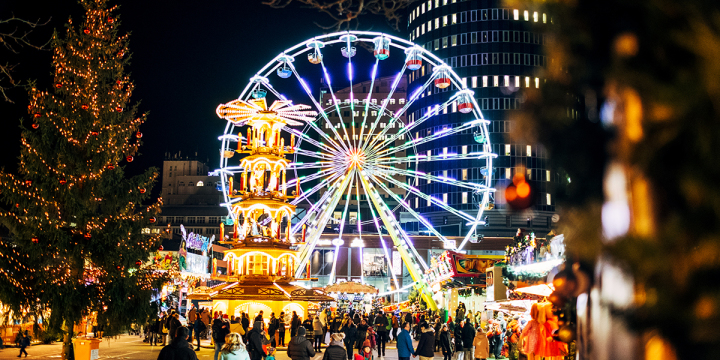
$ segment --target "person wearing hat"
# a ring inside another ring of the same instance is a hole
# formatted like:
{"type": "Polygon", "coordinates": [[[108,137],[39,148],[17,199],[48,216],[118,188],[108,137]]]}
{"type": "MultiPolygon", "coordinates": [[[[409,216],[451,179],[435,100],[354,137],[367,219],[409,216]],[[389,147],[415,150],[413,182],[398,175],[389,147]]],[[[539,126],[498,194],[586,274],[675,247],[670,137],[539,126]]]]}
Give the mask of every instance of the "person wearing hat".
{"type": "Polygon", "coordinates": [[[315,356],[315,352],[312,343],[306,338],[306,329],[303,327],[299,327],[297,330],[297,335],[291,338],[288,344],[287,355],[293,360],[308,360],[315,356]]]}
{"type": "Polygon", "coordinates": [[[247,334],[247,350],[250,355],[250,360],[260,360],[267,355],[263,347],[262,339],[263,337],[262,330],[263,323],[260,321],[255,321],[251,330],[247,334]]]}
{"type": "Polygon", "coordinates": [[[342,333],[333,333],[330,338],[331,339],[330,343],[326,349],[322,360],[348,360],[347,355],[346,349],[344,347],[344,341],[345,335],[342,333]]]}

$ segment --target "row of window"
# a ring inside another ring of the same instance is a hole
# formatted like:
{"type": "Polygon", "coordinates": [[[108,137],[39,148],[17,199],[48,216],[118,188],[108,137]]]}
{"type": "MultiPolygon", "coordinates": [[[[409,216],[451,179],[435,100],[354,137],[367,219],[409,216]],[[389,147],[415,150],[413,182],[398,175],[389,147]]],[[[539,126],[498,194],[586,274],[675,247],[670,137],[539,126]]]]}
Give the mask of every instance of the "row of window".
{"type": "Polygon", "coordinates": [[[194,216],[190,216],[186,217],[180,216],[176,217],[172,216],[167,216],[163,218],[162,217],[160,223],[163,224],[167,223],[174,224],[200,224],[219,225],[220,221],[224,220],[223,217],[213,216],[208,217],[200,216],[201,217],[194,216]]]}
{"type": "Polygon", "coordinates": [[[501,42],[510,42],[534,44],[546,44],[546,35],[533,32],[525,31],[495,30],[497,31],[483,31],[464,33],[442,37],[425,43],[422,47],[428,50],[437,50],[460,45],[464,45],[480,43],[501,42]]]}
{"type": "MultiPolygon", "coordinates": [[[[472,195],[467,192],[460,192],[458,193],[446,193],[431,195],[432,198],[425,198],[414,197],[414,201],[410,201],[409,206],[414,206],[415,209],[419,209],[423,207],[429,207],[437,205],[437,201],[432,201],[431,199],[441,200],[443,204],[467,204],[472,195]]],[[[544,193],[544,196],[540,195],[540,201],[545,200],[540,204],[545,205],[552,205],[551,193],[544,193]]]]}
{"type": "MultiPolygon", "coordinates": [[[[193,182],[189,182],[188,181],[187,186],[214,186],[214,183],[212,182],[208,182],[198,181],[197,183],[193,182]]],[[[185,182],[178,182],[178,186],[186,186],[185,182]]],[[[172,187],[172,184],[168,184],[168,186],[172,187]]]]}
{"type": "MultiPolygon", "coordinates": [[[[547,23],[547,14],[535,11],[531,14],[529,10],[522,11],[522,17],[519,9],[492,8],[488,9],[473,10],[442,16],[442,26],[453,25],[459,23],[483,21],[504,20],[511,20],[519,21],[523,20],[527,22],[539,22],[542,17],[542,23],[547,23]]],[[[440,2],[441,0],[428,0],[426,4],[425,1],[412,11],[407,22],[411,23],[426,11],[433,10],[433,1],[436,9],[441,6],[440,2]]],[[[441,24],[440,18],[434,19],[435,29],[439,28],[441,24]]],[[[432,31],[432,19],[428,23],[428,31],[432,31]]],[[[442,0],[444,6],[447,4],[448,0],[442,0]]],[[[457,1],[452,0],[452,4],[457,1]]]]}
{"type": "MultiPolygon", "coordinates": [[[[533,35],[528,35],[526,30],[524,36],[519,34],[521,31],[483,31],[484,35],[479,42],[477,38],[478,32],[470,33],[471,43],[484,42],[519,42],[530,43],[529,36],[535,36],[533,35]],[[509,36],[508,33],[512,33],[515,32],[515,36],[509,36]],[[500,32],[505,33],[505,35],[501,37],[500,32]]],[[[410,33],[410,40],[413,41],[418,37],[425,34],[426,24],[423,23],[410,33]]],[[[433,21],[431,20],[427,22],[427,30],[428,34],[433,29],[432,25],[433,21]]],[[[439,29],[440,25],[440,18],[435,18],[435,29],[439,29]]],[[[448,15],[442,17],[443,27],[447,25],[448,15]]],[[[451,14],[452,24],[456,24],[456,14],[451,14]]],[[[457,46],[457,37],[453,37],[452,46],[457,46]]],[[[461,45],[467,44],[467,40],[462,41],[461,45]]],[[[447,47],[447,41],[443,47],[443,48],[447,47]]],[[[459,14],[464,16],[465,12],[459,14]]],[[[533,41],[533,43],[539,43],[539,39],[538,42],[533,41]]],[[[435,49],[437,50],[437,44],[435,49]]]]}

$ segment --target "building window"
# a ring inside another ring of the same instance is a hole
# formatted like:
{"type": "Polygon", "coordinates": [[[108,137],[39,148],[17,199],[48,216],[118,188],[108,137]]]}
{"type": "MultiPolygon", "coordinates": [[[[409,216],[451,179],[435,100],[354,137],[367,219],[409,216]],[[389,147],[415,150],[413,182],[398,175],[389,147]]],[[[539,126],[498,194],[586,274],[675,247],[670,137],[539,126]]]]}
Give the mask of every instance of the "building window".
{"type": "Polygon", "coordinates": [[[196,217],[188,217],[187,224],[195,224],[196,222],[196,217]]]}
{"type": "Polygon", "coordinates": [[[504,85],[505,87],[509,87],[510,85],[510,77],[509,75],[505,75],[504,78],[504,85]]]}
{"type": "Polygon", "coordinates": [[[175,218],[173,217],[166,217],[166,219],[167,223],[171,224],[175,222],[175,218]]]}
{"type": "Polygon", "coordinates": [[[526,168],[526,175],[528,180],[532,180],[532,169],[528,168],[527,170],[526,168]]]}
{"type": "Polygon", "coordinates": [[[246,273],[249,275],[268,275],[268,259],[266,255],[255,254],[253,255],[248,255],[247,258],[248,267],[247,268],[248,272],[246,273]]]}
{"type": "Polygon", "coordinates": [[[500,76],[497,75],[493,76],[493,81],[494,87],[498,87],[499,85],[499,77],[500,76]]]}
{"type": "Polygon", "coordinates": [[[452,35],[451,38],[451,46],[456,46],[457,44],[457,35],[452,35]]]}
{"type": "Polygon", "coordinates": [[[520,78],[519,76],[515,76],[515,87],[518,88],[520,87],[520,78]]]}
{"type": "Polygon", "coordinates": [[[471,79],[471,84],[472,86],[470,87],[475,88],[477,87],[477,76],[473,76],[471,79]]]}
{"type": "Polygon", "coordinates": [[[468,174],[467,169],[462,169],[461,174],[461,179],[464,180],[468,180],[468,174]]]}
{"type": "Polygon", "coordinates": [[[536,77],[535,80],[535,87],[538,88],[539,88],[539,78],[536,77]]]}
{"type": "Polygon", "coordinates": [[[443,193],[442,198],[442,202],[445,204],[449,203],[448,202],[448,195],[447,193],[443,193]]]}
{"type": "Polygon", "coordinates": [[[421,6],[421,14],[424,14],[425,12],[425,6],[424,2],[421,6]]]}
{"type": "Polygon", "coordinates": [[[462,204],[467,204],[468,200],[468,193],[466,192],[462,192],[462,204]]]}
{"type": "Polygon", "coordinates": [[[209,217],[209,224],[214,225],[220,224],[219,223],[219,221],[218,217],[209,217]]]}
{"type": "Polygon", "coordinates": [[[463,145],[461,148],[462,155],[463,154],[467,154],[467,145],[463,145]]]}
{"type": "Polygon", "coordinates": [[[551,181],[551,174],[550,170],[546,170],[546,181],[549,181],[547,182],[551,181]]]}
{"type": "Polygon", "coordinates": [[[446,14],[444,17],[443,15],[443,27],[444,27],[448,25],[448,18],[446,14]]]}
{"type": "Polygon", "coordinates": [[[525,10],[524,13],[524,19],[525,21],[529,21],[529,11],[525,10]]]}
{"type": "Polygon", "coordinates": [[[197,223],[200,224],[205,224],[205,217],[197,217],[197,223]]]}
{"type": "Polygon", "coordinates": [[[416,209],[419,208],[419,198],[416,197],[415,200],[415,207],[416,209]]]}
{"type": "Polygon", "coordinates": [[[538,13],[537,11],[533,13],[533,20],[534,22],[538,22],[539,18],[538,17],[538,13]]]}
{"type": "Polygon", "coordinates": [[[528,157],[531,156],[532,156],[531,147],[531,145],[527,145],[526,148],[526,153],[528,157]]]}
{"type": "MultiPolygon", "coordinates": [[[[448,46],[448,37],[443,37],[442,40],[443,48],[447,48],[448,46]]],[[[424,76],[424,73],[423,74],[424,76]]]]}
{"type": "Polygon", "coordinates": [[[551,195],[550,193],[546,193],[546,197],[547,205],[551,205],[551,195]]]}
{"type": "Polygon", "coordinates": [[[453,25],[457,23],[457,16],[456,14],[452,14],[452,20],[451,24],[453,24],[453,25]]]}
{"type": "Polygon", "coordinates": [[[482,79],[482,86],[484,87],[488,87],[488,76],[483,76],[482,79]]]}
{"type": "Polygon", "coordinates": [[[526,88],[529,88],[530,86],[530,77],[525,77],[525,84],[526,88]]]}
{"type": "Polygon", "coordinates": [[[513,12],[514,20],[519,20],[519,11],[518,9],[514,9],[513,12]]]}
{"type": "Polygon", "coordinates": [[[506,179],[510,179],[512,177],[511,168],[505,168],[505,177],[506,179]]]}
{"type": "Polygon", "coordinates": [[[404,98],[400,98],[399,100],[398,98],[398,103],[401,104],[405,104],[405,100],[404,98]]]}
{"type": "Polygon", "coordinates": [[[510,156],[511,154],[511,144],[505,144],[505,156],[510,156]]]}

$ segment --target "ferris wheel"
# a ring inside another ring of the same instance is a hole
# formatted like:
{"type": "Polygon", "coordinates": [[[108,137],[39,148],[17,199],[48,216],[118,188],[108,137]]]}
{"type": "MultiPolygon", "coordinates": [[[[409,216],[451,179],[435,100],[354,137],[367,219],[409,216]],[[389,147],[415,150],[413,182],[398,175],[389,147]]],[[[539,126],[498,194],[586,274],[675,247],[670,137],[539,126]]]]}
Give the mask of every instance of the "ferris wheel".
{"type": "MultiPolygon", "coordinates": [[[[291,120],[293,110],[298,112],[296,119],[282,129],[288,136],[290,160],[286,166],[288,177],[286,185],[294,195],[288,203],[304,209],[285,229],[287,237],[301,246],[295,277],[301,277],[310,258],[328,224],[336,223],[335,231],[339,240],[351,232],[361,237],[370,233],[379,236],[388,264],[392,262],[386,238],[396,247],[417,288],[425,285],[423,276],[428,266],[413,245],[410,235],[403,229],[398,214],[417,223],[429,234],[446,243],[446,248],[461,250],[475,233],[477,226],[484,224],[483,213],[494,190],[491,185],[493,154],[487,127],[489,122],[485,120],[471,91],[453,69],[429,51],[409,41],[383,33],[359,31],[345,31],[316,37],[290,47],[271,60],[250,79],[237,100],[246,102],[264,98],[293,104],[283,114],[291,120]],[[452,241],[427,219],[419,208],[425,206],[439,209],[462,224],[461,241],[452,241]],[[460,161],[482,171],[484,176],[469,180],[423,171],[424,165],[460,161]],[[438,182],[458,192],[470,193],[475,209],[456,209],[443,197],[423,190],[423,184],[438,182]],[[436,152],[423,150],[461,133],[474,135],[478,151],[436,152]],[[391,100],[397,98],[398,87],[410,73],[420,73],[428,79],[414,89],[406,89],[400,106],[391,111],[391,100]],[[444,126],[441,130],[417,132],[439,115],[450,111],[459,113],[461,122],[444,126]],[[450,92],[442,101],[412,112],[414,103],[437,90],[450,92]],[[380,71],[393,74],[386,90],[380,94],[376,91],[380,71]],[[369,82],[369,90],[356,91],[354,84],[369,82]],[[360,220],[361,206],[369,211],[370,218],[360,220]],[[321,86],[325,97],[316,97],[321,86]],[[349,213],[355,213],[353,221],[349,221],[349,213]],[[357,76],[368,73],[366,80],[357,76]],[[318,85],[310,83],[322,79],[318,85]]],[[[227,190],[232,178],[243,172],[238,160],[232,157],[246,139],[241,124],[228,117],[221,146],[220,172],[226,206],[233,221],[239,221],[231,208],[233,200],[227,190]]],[[[334,279],[336,269],[334,260],[330,280],[334,279]]],[[[397,283],[394,266],[390,266],[393,279],[397,283]]],[[[425,295],[430,296],[425,286],[425,295]]]]}

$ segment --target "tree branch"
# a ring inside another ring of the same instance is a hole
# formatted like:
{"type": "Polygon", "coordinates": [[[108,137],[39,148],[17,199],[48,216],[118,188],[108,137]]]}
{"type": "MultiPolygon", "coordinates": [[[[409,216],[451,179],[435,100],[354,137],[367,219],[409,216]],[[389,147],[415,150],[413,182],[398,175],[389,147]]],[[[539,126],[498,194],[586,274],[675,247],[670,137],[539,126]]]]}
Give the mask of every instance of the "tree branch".
{"type": "MultiPolygon", "coordinates": [[[[41,45],[35,45],[29,38],[30,34],[39,26],[43,26],[49,23],[50,19],[43,23],[39,20],[34,22],[22,19],[13,16],[7,19],[0,19],[0,44],[5,50],[11,54],[18,54],[21,47],[28,47],[39,50],[43,49],[50,43],[50,39],[45,43],[41,45]],[[4,29],[9,26],[11,29],[4,29]]],[[[18,64],[8,62],[0,63],[0,93],[6,102],[14,103],[6,93],[10,89],[21,85],[21,82],[16,80],[13,76],[13,71],[18,64]]]]}

